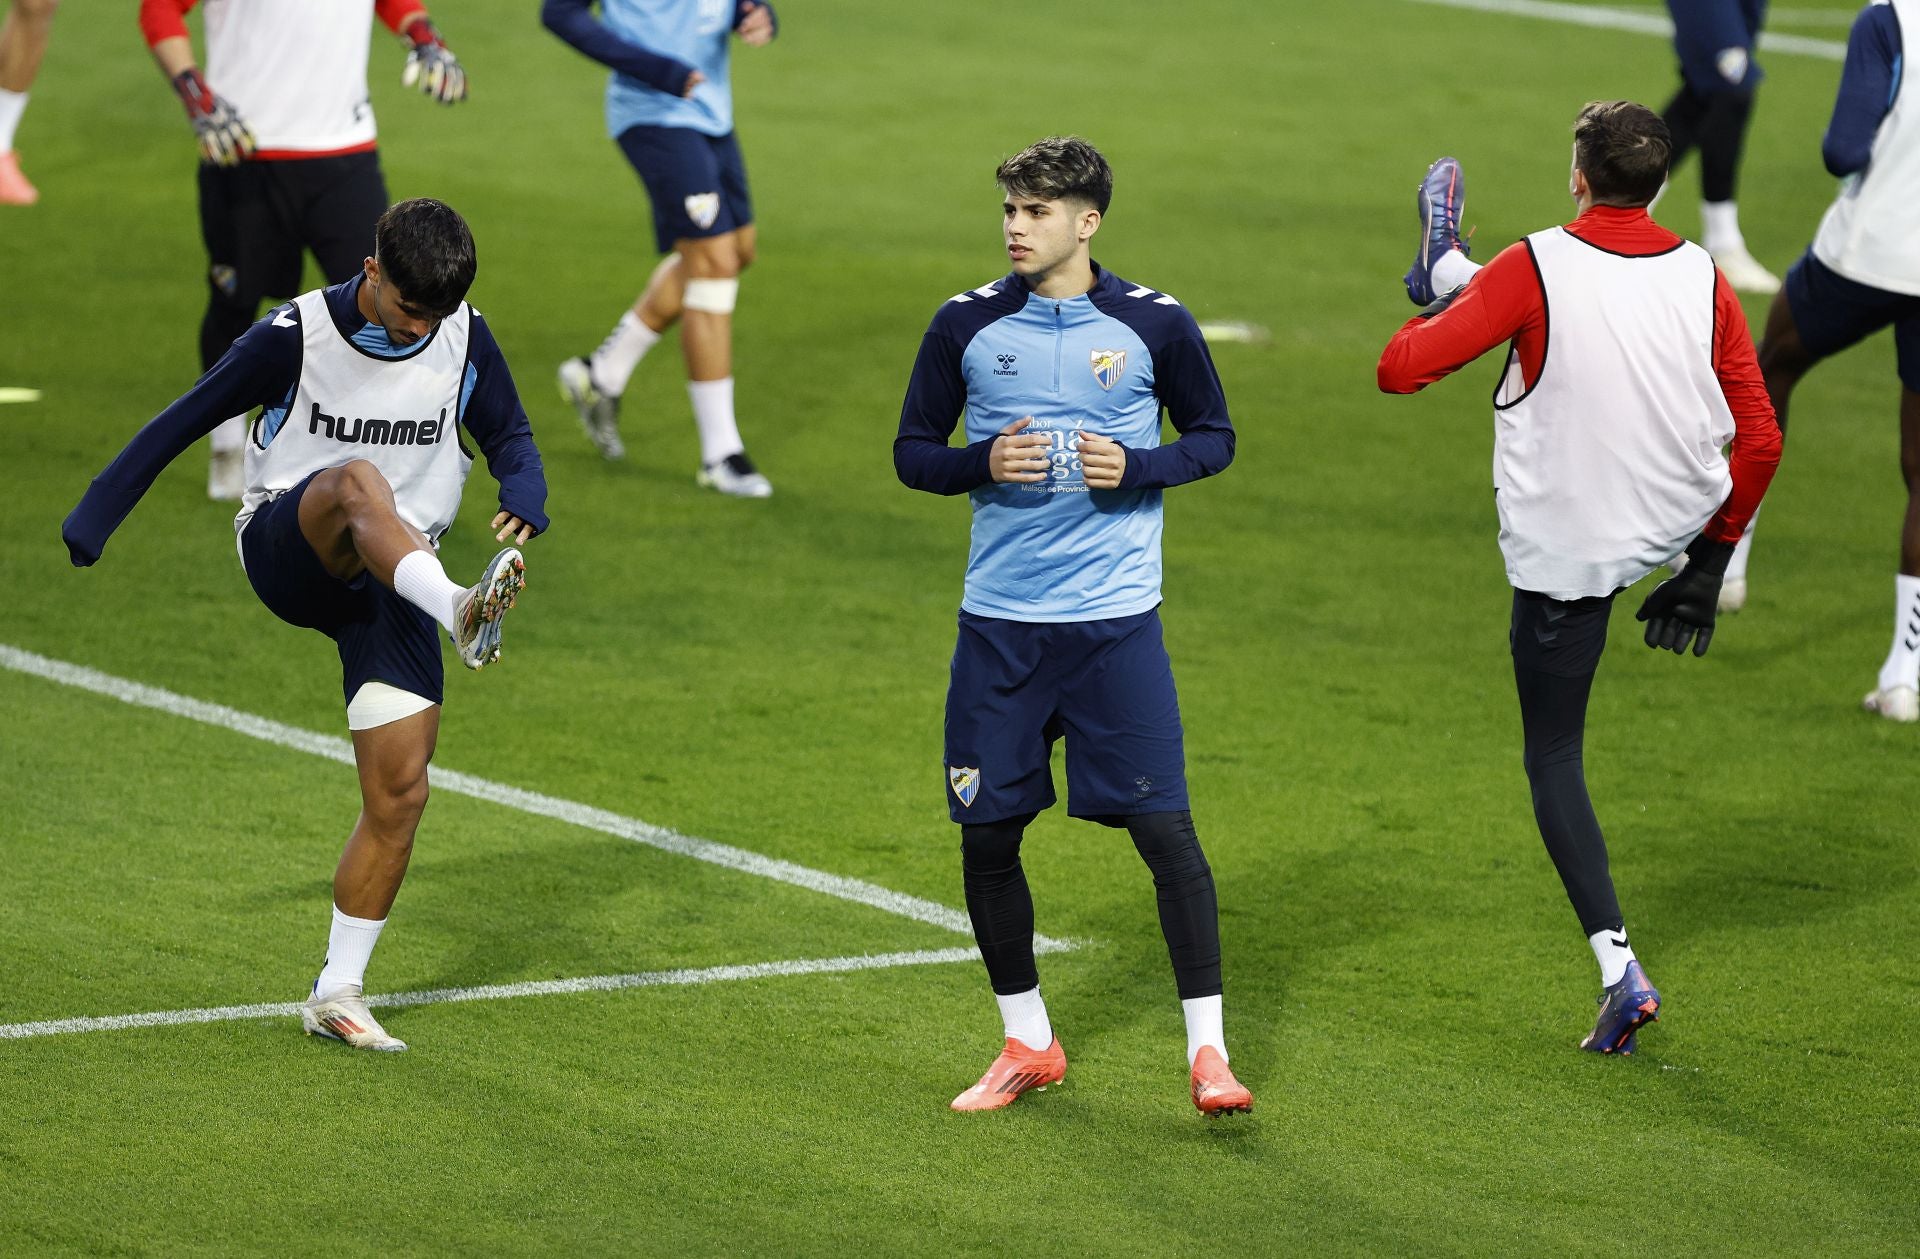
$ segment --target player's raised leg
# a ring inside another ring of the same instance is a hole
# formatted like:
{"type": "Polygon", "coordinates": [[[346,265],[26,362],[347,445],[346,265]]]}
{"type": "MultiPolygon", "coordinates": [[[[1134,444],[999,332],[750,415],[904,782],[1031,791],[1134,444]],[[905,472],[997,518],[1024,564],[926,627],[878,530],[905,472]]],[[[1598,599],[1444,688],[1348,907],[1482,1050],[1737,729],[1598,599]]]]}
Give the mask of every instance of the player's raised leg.
{"type": "Polygon", "coordinates": [[[1442,157],[1432,162],[1416,190],[1416,207],[1421,230],[1412,266],[1403,279],[1409,298],[1417,305],[1426,306],[1467,282],[1479,267],[1470,261],[1470,243],[1462,233],[1461,226],[1465,196],[1465,178],[1459,161],[1451,157],[1442,157]]]}
{"type": "Polygon", "coordinates": [[[301,530],[325,569],[340,581],[351,581],[364,571],[430,616],[448,632],[464,665],[474,670],[499,659],[500,622],[525,584],[524,562],[518,549],[509,546],[496,554],[475,585],[463,588],[449,578],[427,538],[398,515],[391,486],[377,468],[363,459],[314,474],[299,504],[301,530]]]}
{"type": "Polygon", "coordinates": [[[58,0],[14,0],[0,24],[0,205],[33,205],[40,195],[21,169],[14,143],[16,132],[28,102],[29,94],[48,44],[58,0]]]}

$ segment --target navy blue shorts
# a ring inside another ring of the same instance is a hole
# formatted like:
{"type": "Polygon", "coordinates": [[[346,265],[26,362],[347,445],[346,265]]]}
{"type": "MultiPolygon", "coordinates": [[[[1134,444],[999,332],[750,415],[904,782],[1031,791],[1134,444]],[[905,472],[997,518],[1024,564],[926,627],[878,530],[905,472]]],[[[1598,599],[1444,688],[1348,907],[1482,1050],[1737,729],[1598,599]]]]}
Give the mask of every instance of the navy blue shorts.
{"type": "Polygon", "coordinates": [[[953,821],[981,825],[1043,810],[1056,801],[1049,760],[1053,743],[1065,734],[1070,815],[1103,820],[1188,808],[1182,728],[1171,669],[1156,609],[1129,617],[1071,623],[1025,623],[961,613],[946,710],[945,747],[948,804],[953,821]]]}
{"type": "Polygon", "coordinates": [[[717,236],[751,224],[753,219],[744,162],[733,132],[717,138],[691,129],[638,125],[621,132],[617,142],[645,185],[652,207],[657,247],[661,253],[671,252],[677,240],[717,236]]]}
{"type": "Polygon", "coordinates": [[[1720,92],[1752,90],[1763,76],[1755,58],[1767,0],[1666,0],[1675,28],[1674,44],[1685,82],[1697,93],[1708,95],[1720,92]],[[1744,49],[1744,59],[1723,61],[1723,56],[1729,49],[1744,49]],[[1730,67],[1742,71],[1737,79],[1730,79],[1726,72],[1730,67]]]}
{"type": "Polygon", "coordinates": [[[1894,329],[1898,376],[1906,389],[1920,391],[1920,297],[1883,290],[1848,279],[1826,266],[1809,249],[1789,270],[1785,279],[1785,294],[1803,346],[1816,359],[1830,356],[1891,325],[1894,329]]]}
{"type": "Polygon", "coordinates": [[[335,639],[342,664],[344,698],[348,703],[365,682],[378,681],[441,704],[443,697],[444,675],[437,622],[364,571],[351,582],[343,582],[327,571],[300,529],[297,509],[312,476],[258,509],[240,535],[244,568],[255,593],[270,611],[291,625],[317,630],[335,639]]]}

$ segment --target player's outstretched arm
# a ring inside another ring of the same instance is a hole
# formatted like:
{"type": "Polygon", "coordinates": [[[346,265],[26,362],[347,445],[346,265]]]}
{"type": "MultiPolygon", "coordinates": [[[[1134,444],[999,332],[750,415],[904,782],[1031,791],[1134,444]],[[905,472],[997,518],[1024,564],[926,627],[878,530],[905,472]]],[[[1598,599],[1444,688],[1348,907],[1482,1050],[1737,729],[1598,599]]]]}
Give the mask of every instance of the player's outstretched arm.
{"type": "Polygon", "coordinates": [[[248,330],[191,389],[142,428],[105,470],[92,481],[82,499],[63,523],[62,534],[74,566],[89,566],[98,560],[109,538],[162,471],[173,460],[226,419],[260,406],[284,405],[298,380],[302,346],[300,326],[291,306],[280,308],[248,330]]]}
{"type": "Polygon", "coordinates": [[[474,437],[486,459],[489,472],[500,485],[499,510],[491,524],[498,540],[522,543],[551,527],[545,509],[547,490],[542,459],[532,437],[531,426],[504,357],[483,317],[473,314],[469,357],[475,381],[461,413],[460,422],[474,437]]]}
{"type": "Polygon", "coordinates": [[[419,0],[381,0],[377,10],[409,48],[402,72],[402,86],[417,89],[442,104],[453,105],[468,98],[467,73],[444,42],[419,0]],[[404,11],[404,16],[390,16],[389,9],[404,11]]]}
{"type": "Polygon", "coordinates": [[[253,135],[236,109],[209,86],[197,66],[183,16],[196,0],[143,0],[139,19],[153,57],[181,101],[197,139],[203,160],[216,165],[231,166],[247,159],[256,148],[253,135]]]}
{"type": "Polygon", "coordinates": [[[591,0],[542,0],[541,23],[570,46],[590,58],[655,89],[676,96],[687,96],[704,78],[696,68],[680,60],[654,52],[613,32],[591,13],[591,0]]]}

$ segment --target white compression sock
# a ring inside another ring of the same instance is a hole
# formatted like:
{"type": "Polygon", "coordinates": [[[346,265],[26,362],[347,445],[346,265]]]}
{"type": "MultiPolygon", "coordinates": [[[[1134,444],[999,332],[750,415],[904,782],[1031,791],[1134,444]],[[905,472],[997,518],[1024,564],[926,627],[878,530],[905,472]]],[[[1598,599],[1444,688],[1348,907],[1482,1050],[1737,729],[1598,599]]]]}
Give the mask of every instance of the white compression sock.
{"type": "Polygon", "coordinates": [[[430,551],[416,550],[403,557],[395,567],[393,586],[396,593],[429,614],[450,633],[455,632],[457,601],[467,591],[448,577],[438,557],[430,551]]]}
{"type": "Polygon", "coordinates": [[[327,997],[346,987],[360,987],[373,950],[385,924],[385,920],[367,920],[347,915],[334,906],[327,957],[323,969],[315,982],[314,996],[327,997]]]}
{"type": "Polygon", "coordinates": [[[1190,1067],[1201,1048],[1211,1044],[1225,1061],[1228,1057],[1224,1043],[1222,997],[1217,994],[1209,997],[1185,999],[1181,1002],[1187,1029],[1187,1055],[1190,1067]]]}
{"type": "Polygon", "coordinates": [[[1468,282],[1480,268],[1480,264],[1475,263],[1460,250],[1450,249],[1446,254],[1435,262],[1432,268],[1433,287],[1436,294],[1445,294],[1468,282]]]}
{"type": "Polygon", "coordinates": [[[212,432],[210,436],[211,446],[214,453],[229,453],[241,450],[244,444],[247,428],[247,415],[233,416],[221,422],[212,432]]]}
{"type": "Polygon", "coordinates": [[[649,328],[633,310],[625,313],[589,359],[590,377],[594,385],[603,395],[618,396],[623,394],[636,368],[645,355],[661,338],[662,334],[649,328]]]}
{"type": "Polygon", "coordinates": [[[22,92],[18,93],[0,89],[0,155],[12,151],[16,130],[28,101],[28,93],[22,92]]]}
{"type": "Polygon", "coordinates": [[[1896,602],[1894,632],[1890,652],[1879,673],[1879,688],[1885,690],[1899,686],[1920,689],[1920,576],[1896,575],[1896,602]]]}
{"type": "Polygon", "coordinates": [[[1629,944],[1626,929],[1622,928],[1603,930],[1590,936],[1588,940],[1602,971],[1602,987],[1609,987],[1618,982],[1624,974],[1628,963],[1635,960],[1635,955],[1629,944]]]}
{"type": "Polygon", "coordinates": [[[1736,202],[1731,201],[1719,202],[1703,202],[1701,208],[1703,227],[1703,244],[1711,254],[1745,249],[1744,238],[1738,222],[1736,202]]]}
{"type": "Polygon", "coordinates": [[[738,432],[733,403],[734,381],[730,377],[713,381],[689,381],[688,388],[700,437],[702,466],[710,466],[730,456],[744,452],[744,444],[738,432]]]}
{"type": "Polygon", "coordinates": [[[1045,1050],[1052,1044],[1054,1037],[1039,987],[1012,995],[996,995],[1005,1028],[1005,1035],[1035,1050],[1045,1050]]]}

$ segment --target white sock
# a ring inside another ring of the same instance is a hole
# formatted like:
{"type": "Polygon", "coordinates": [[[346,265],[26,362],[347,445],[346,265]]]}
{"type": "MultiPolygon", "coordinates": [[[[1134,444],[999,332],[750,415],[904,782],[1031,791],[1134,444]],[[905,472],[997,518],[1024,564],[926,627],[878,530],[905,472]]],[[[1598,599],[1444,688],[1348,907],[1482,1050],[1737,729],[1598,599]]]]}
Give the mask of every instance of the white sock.
{"type": "Polygon", "coordinates": [[[1879,688],[1885,690],[1899,686],[1920,689],[1920,577],[1901,574],[1896,576],[1896,602],[1894,630],[1890,652],[1879,673],[1879,688]]]}
{"type": "Polygon", "coordinates": [[[1635,960],[1635,955],[1629,944],[1626,931],[1623,927],[1618,929],[1603,930],[1590,936],[1589,941],[1601,969],[1603,988],[1612,986],[1622,978],[1629,962],[1635,960]]]}
{"type": "Polygon", "coordinates": [[[1736,202],[1731,201],[1719,202],[1703,202],[1701,207],[1704,243],[1710,254],[1745,250],[1744,238],[1738,222],[1736,202]]]}
{"type": "Polygon", "coordinates": [[[1479,269],[1481,264],[1475,263],[1461,250],[1451,249],[1434,263],[1431,270],[1434,292],[1443,295],[1468,282],[1479,269]]]}
{"type": "Polygon", "coordinates": [[[12,92],[0,88],[0,155],[12,151],[16,131],[30,94],[23,92],[12,92]]]}
{"type": "Polygon", "coordinates": [[[320,997],[331,996],[347,986],[359,987],[363,985],[364,974],[374,948],[385,924],[385,920],[367,920],[346,915],[335,906],[333,910],[327,958],[314,987],[314,995],[320,997]]]}
{"type": "Polygon", "coordinates": [[[687,386],[699,432],[703,466],[710,466],[730,456],[744,452],[744,444],[738,432],[734,409],[734,380],[730,377],[713,381],[690,381],[687,386]]]}
{"type": "Polygon", "coordinates": [[[457,601],[467,591],[448,577],[438,557],[430,551],[416,550],[403,557],[395,567],[393,587],[396,593],[429,614],[451,634],[455,632],[457,601]]]}
{"type": "Polygon", "coordinates": [[[244,445],[247,428],[247,415],[233,416],[223,421],[211,432],[210,439],[213,453],[228,453],[240,451],[244,445]]]}
{"type": "Polygon", "coordinates": [[[636,368],[645,355],[661,338],[662,334],[651,329],[630,309],[625,313],[589,359],[590,377],[594,385],[603,395],[618,396],[623,394],[636,368]]]}
{"type": "Polygon", "coordinates": [[[1052,1044],[1054,1037],[1039,987],[1012,995],[996,995],[1007,1037],[1018,1040],[1027,1047],[1036,1050],[1045,1050],[1052,1044]]]}
{"type": "Polygon", "coordinates": [[[1758,512],[1756,508],[1755,514],[1750,520],[1731,557],[1724,577],[1726,581],[1746,580],[1758,512]]]}
{"type": "Polygon", "coordinates": [[[1228,1059],[1224,1044],[1222,998],[1217,994],[1212,996],[1181,1000],[1188,1038],[1187,1055],[1190,1068],[1201,1048],[1210,1045],[1219,1052],[1223,1060],[1228,1059]]]}

